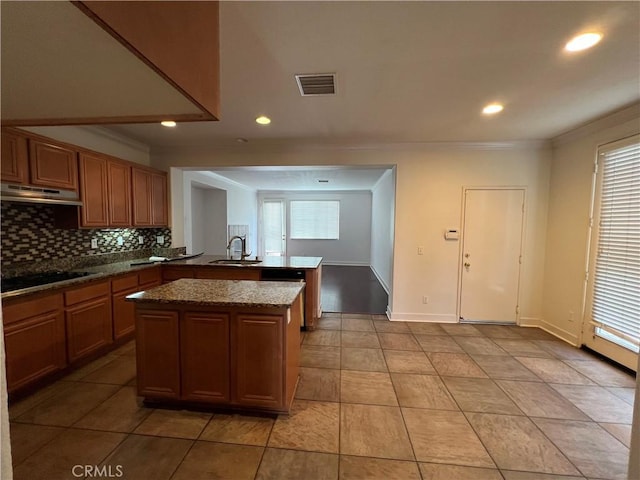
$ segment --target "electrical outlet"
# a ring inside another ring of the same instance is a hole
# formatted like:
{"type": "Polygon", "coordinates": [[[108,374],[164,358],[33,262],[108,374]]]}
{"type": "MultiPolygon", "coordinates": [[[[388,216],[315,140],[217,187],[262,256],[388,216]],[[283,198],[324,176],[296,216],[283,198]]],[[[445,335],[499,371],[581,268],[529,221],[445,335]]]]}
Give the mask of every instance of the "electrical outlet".
{"type": "Polygon", "coordinates": [[[143,245],[144,243],[144,238],[141,234],[139,237],[138,235],[138,244],[143,245]]]}
{"type": "Polygon", "coordinates": [[[423,255],[424,253],[424,247],[422,246],[418,246],[418,255],[423,255]]]}
{"type": "Polygon", "coordinates": [[[429,302],[429,297],[427,296],[423,296],[422,299],[422,303],[424,304],[428,304],[429,302]]]}
{"type": "Polygon", "coordinates": [[[120,246],[124,245],[124,240],[122,236],[118,236],[117,239],[117,245],[120,246]]]}
{"type": "Polygon", "coordinates": [[[158,235],[160,236],[156,236],[156,241],[158,245],[163,245],[164,243],[164,236],[162,235],[158,235]]]}
{"type": "Polygon", "coordinates": [[[94,239],[91,239],[91,248],[93,249],[97,249],[98,247],[98,241],[95,237],[94,239]]]}
{"type": "Polygon", "coordinates": [[[568,321],[573,322],[574,320],[574,313],[573,311],[569,311],[568,317],[568,321]]]}

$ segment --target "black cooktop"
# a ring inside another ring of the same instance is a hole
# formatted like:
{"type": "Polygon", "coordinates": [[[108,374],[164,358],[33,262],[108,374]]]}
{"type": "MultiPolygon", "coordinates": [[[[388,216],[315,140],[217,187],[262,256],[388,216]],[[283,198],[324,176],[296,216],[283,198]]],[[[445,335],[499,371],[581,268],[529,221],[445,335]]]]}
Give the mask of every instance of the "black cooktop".
{"type": "Polygon", "coordinates": [[[47,272],[22,276],[1,279],[0,288],[2,292],[7,292],[58,282],[91,275],[89,272],[75,272],[53,271],[51,272],[47,272]]]}

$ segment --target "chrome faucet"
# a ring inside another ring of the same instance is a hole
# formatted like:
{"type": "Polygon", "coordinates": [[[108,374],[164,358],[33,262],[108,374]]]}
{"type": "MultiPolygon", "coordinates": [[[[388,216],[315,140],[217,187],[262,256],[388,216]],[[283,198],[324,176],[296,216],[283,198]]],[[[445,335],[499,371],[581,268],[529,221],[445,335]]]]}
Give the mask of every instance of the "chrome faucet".
{"type": "Polygon", "coordinates": [[[226,249],[230,251],[233,242],[238,239],[241,241],[242,250],[241,253],[241,260],[251,255],[251,252],[246,252],[246,235],[241,236],[237,235],[234,235],[229,241],[229,242],[226,249]]]}

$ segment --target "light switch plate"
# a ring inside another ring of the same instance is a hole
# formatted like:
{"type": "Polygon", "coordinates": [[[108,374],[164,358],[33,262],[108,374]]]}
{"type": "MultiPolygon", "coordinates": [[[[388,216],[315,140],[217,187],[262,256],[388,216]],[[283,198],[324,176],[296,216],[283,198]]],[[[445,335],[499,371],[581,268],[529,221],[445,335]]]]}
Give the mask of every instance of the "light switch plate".
{"type": "Polygon", "coordinates": [[[162,235],[158,235],[160,236],[156,236],[156,238],[157,244],[162,245],[164,244],[164,236],[162,235]]]}
{"type": "Polygon", "coordinates": [[[94,239],[91,239],[91,248],[93,249],[97,249],[98,247],[98,241],[95,237],[94,239]]]}
{"type": "Polygon", "coordinates": [[[141,234],[139,237],[138,235],[138,242],[140,245],[144,244],[144,238],[141,234]]]}
{"type": "Polygon", "coordinates": [[[118,236],[117,239],[117,244],[118,246],[122,246],[124,244],[124,240],[122,236],[118,236]]]}

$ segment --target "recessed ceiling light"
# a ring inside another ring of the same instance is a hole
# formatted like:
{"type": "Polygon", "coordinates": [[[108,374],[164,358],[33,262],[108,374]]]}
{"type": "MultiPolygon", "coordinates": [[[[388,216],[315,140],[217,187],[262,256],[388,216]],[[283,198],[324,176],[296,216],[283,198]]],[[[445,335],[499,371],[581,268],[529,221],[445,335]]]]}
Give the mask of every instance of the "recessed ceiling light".
{"type": "Polygon", "coordinates": [[[258,116],[255,121],[259,124],[263,125],[267,125],[271,123],[271,119],[265,116],[258,116]]]}
{"type": "Polygon", "coordinates": [[[483,108],[482,113],[486,115],[490,115],[495,114],[501,112],[504,108],[502,104],[496,103],[492,103],[490,104],[489,104],[483,108]]]}
{"type": "Polygon", "coordinates": [[[166,121],[162,121],[161,124],[162,126],[172,128],[177,126],[175,125],[177,125],[175,121],[168,120],[166,121]]]}
{"type": "Polygon", "coordinates": [[[597,44],[602,39],[602,35],[598,33],[586,33],[577,36],[571,39],[565,46],[565,50],[573,52],[584,50],[589,48],[597,44]]]}

